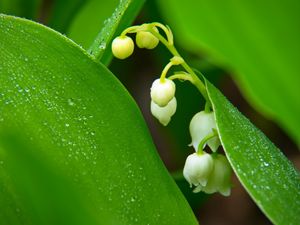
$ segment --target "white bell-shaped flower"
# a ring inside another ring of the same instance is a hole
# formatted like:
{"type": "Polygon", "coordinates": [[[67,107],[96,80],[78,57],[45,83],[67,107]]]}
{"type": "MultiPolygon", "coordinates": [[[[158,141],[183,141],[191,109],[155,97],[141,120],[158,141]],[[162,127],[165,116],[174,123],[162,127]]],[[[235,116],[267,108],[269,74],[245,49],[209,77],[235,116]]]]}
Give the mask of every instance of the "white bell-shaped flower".
{"type": "Polygon", "coordinates": [[[218,192],[225,196],[229,196],[231,192],[231,178],[232,170],[230,165],[226,157],[220,154],[217,154],[217,155],[213,157],[214,166],[211,174],[210,175],[207,183],[206,186],[202,187],[202,191],[209,194],[213,193],[218,192]]]}
{"type": "Polygon", "coordinates": [[[151,98],[158,106],[163,107],[167,105],[173,98],[175,94],[176,87],[174,82],[173,81],[166,78],[161,81],[160,79],[156,79],[153,83],[151,89],[151,98]]]}
{"type": "Polygon", "coordinates": [[[199,186],[205,186],[213,169],[213,160],[210,154],[206,153],[204,150],[202,154],[194,153],[188,156],[185,163],[183,171],[183,175],[190,185],[192,188],[192,185],[199,186]]]}
{"type": "MultiPolygon", "coordinates": [[[[201,141],[207,136],[213,132],[213,129],[216,129],[216,123],[214,118],[213,111],[208,113],[204,111],[202,111],[195,114],[190,123],[190,124],[189,128],[192,140],[191,146],[192,144],[196,152],[197,150],[198,152],[198,147],[201,141]]],[[[208,140],[205,144],[209,144],[208,145],[214,153],[218,148],[220,145],[220,141],[218,137],[217,136],[208,140]]]]}
{"type": "MultiPolygon", "coordinates": [[[[136,35],[136,43],[139,48],[153,49],[154,48],[158,45],[159,41],[153,34],[148,31],[138,31],[136,35]]],[[[157,28],[155,27],[154,26],[154,31],[158,33],[159,32],[157,28]]]]}
{"type": "Polygon", "coordinates": [[[124,59],[128,57],[133,53],[134,49],[134,43],[132,39],[130,37],[126,36],[122,37],[123,36],[119,36],[114,39],[112,43],[112,52],[115,57],[120,59],[124,59]]]}
{"type": "Polygon", "coordinates": [[[154,117],[158,119],[161,124],[165,126],[170,122],[172,116],[175,114],[177,106],[177,102],[175,97],[173,97],[173,98],[166,106],[162,107],[161,107],[155,103],[156,102],[151,101],[151,112],[154,117]]]}

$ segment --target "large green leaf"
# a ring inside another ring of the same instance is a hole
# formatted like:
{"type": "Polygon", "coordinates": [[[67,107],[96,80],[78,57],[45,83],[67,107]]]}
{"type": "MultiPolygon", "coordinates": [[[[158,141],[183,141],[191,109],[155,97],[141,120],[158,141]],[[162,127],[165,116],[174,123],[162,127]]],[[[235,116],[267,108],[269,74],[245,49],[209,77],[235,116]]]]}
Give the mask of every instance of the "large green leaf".
{"type": "Polygon", "coordinates": [[[157,1],[178,38],[176,40],[186,47],[195,51],[203,48],[215,57],[219,62],[226,64],[228,68],[234,72],[242,90],[254,106],[265,112],[279,123],[294,139],[299,145],[300,137],[299,127],[300,121],[300,110],[298,84],[300,83],[299,70],[300,46],[299,42],[300,38],[300,2],[296,0],[276,1],[269,0],[265,1],[254,0],[250,1],[224,1],[220,0],[214,1],[195,0],[177,1],[157,1]]]}
{"type": "Polygon", "coordinates": [[[207,90],[214,109],[217,126],[221,141],[227,156],[238,178],[255,202],[274,224],[298,224],[300,220],[300,174],[289,161],[274,144],[233,106],[213,85],[207,82],[207,90]]]}
{"type": "MultiPolygon", "coordinates": [[[[0,164],[0,175],[1,179],[0,186],[1,193],[0,204],[1,208],[0,215],[1,219],[0,224],[45,224],[76,224],[80,225],[85,224],[100,224],[98,216],[95,211],[89,210],[90,206],[90,202],[81,195],[80,191],[76,191],[76,186],[72,184],[66,176],[56,169],[52,159],[41,156],[41,149],[49,150],[49,146],[37,146],[33,143],[28,141],[28,137],[19,131],[14,130],[10,127],[1,127],[0,140],[0,157],[2,160],[0,164]]],[[[105,217],[100,219],[105,221],[105,217]]]]}
{"type": "MultiPolygon", "coordinates": [[[[31,155],[42,155],[40,160],[52,159],[53,167],[62,177],[66,176],[70,181],[72,187],[76,187],[76,191],[89,202],[89,213],[96,215],[101,224],[198,224],[186,201],[163,165],[156,151],[144,121],[137,106],[126,90],[111,73],[103,65],[93,61],[87,53],[67,38],[45,27],[27,20],[1,15],[0,20],[0,112],[0,129],[7,127],[16,127],[36,146],[44,146],[35,154],[36,148],[31,149],[31,155]]],[[[8,199],[1,208],[8,208],[7,216],[16,216],[16,212],[11,210],[7,205],[16,205],[10,198],[5,198],[8,192],[13,194],[17,203],[19,198],[30,201],[27,197],[18,196],[12,183],[7,183],[4,189],[0,189],[1,199],[8,199]]],[[[32,210],[30,215],[40,217],[51,218],[51,214],[44,215],[42,210],[37,210],[43,202],[39,201],[32,210]]],[[[65,197],[49,191],[49,198],[55,199],[65,197]]],[[[31,209],[21,208],[20,212],[25,213],[31,209]]],[[[66,199],[60,199],[57,203],[70,200],[67,196],[66,199]]],[[[3,147],[4,151],[8,151],[12,148],[3,147]]],[[[1,182],[8,180],[2,176],[1,182]]],[[[5,157],[0,160],[6,163],[5,157]]],[[[32,224],[37,220],[31,219],[32,224]]],[[[21,220],[19,224],[27,222],[21,220]]],[[[5,216],[0,221],[5,221],[5,216]]],[[[3,170],[1,174],[7,174],[3,170]]]]}

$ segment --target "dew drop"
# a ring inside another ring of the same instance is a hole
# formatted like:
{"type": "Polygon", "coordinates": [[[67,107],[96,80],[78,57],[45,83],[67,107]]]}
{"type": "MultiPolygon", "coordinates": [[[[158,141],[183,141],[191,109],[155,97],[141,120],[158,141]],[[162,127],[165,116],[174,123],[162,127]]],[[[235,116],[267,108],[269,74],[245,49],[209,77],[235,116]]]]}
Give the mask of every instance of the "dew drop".
{"type": "Polygon", "coordinates": [[[100,44],[99,47],[101,50],[105,50],[106,48],[106,43],[104,42],[100,44]]]}
{"type": "Polygon", "coordinates": [[[73,100],[74,99],[68,99],[68,105],[70,106],[74,106],[75,104],[73,100]]]}

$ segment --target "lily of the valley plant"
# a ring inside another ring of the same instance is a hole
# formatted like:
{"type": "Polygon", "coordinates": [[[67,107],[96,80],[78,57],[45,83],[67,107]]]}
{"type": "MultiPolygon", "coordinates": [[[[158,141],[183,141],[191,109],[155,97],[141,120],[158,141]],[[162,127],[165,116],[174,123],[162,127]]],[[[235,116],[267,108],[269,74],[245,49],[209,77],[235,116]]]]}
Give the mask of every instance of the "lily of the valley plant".
{"type": "Polygon", "coordinates": [[[114,56],[120,59],[124,59],[130,56],[134,50],[134,41],[126,34],[136,33],[136,45],[140,48],[152,49],[156,47],[160,41],[169,51],[173,55],[169,62],[162,71],[160,77],[153,82],[150,93],[151,97],[151,112],[153,116],[157,118],[162,125],[167,126],[176,111],[177,103],[175,95],[176,91],[176,86],[174,80],[178,79],[188,81],[197,88],[206,101],[205,109],[195,114],[191,120],[189,129],[192,140],[191,145],[196,152],[187,157],[183,170],[183,175],[191,187],[195,186],[193,191],[196,193],[202,191],[209,194],[218,192],[225,196],[229,196],[231,189],[231,180],[232,169],[226,157],[218,152],[220,142],[214,116],[210,102],[208,98],[205,86],[193,70],[179,54],[174,45],[172,32],[168,26],[155,22],[153,23],[145,24],[138,26],[133,26],[126,29],[117,37],[112,41],[112,51],[114,56]],[[173,66],[180,66],[184,69],[167,76],[169,69],[173,66]],[[207,144],[212,153],[203,151],[207,144]]]}

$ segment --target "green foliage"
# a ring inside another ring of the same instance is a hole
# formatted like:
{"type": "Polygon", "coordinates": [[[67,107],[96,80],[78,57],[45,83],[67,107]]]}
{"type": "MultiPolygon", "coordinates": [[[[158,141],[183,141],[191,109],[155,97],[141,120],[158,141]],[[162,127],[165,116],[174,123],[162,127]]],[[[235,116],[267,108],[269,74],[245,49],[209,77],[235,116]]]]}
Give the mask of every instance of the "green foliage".
{"type": "MultiPolygon", "coordinates": [[[[51,158],[40,155],[44,151],[48,151],[51,146],[35,146],[35,143],[29,142],[23,133],[10,127],[6,127],[5,131],[1,129],[0,140],[0,150],[1,160],[0,173],[1,181],[0,186],[1,192],[0,204],[1,208],[0,215],[1,220],[0,224],[89,224],[100,224],[98,217],[93,210],[89,210],[90,206],[90,202],[78,191],[76,191],[76,185],[58,169],[54,167],[56,163],[51,158]]],[[[108,218],[100,218],[104,220],[108,218]]]]}
{"type": "Polygon", "coordinates": [[[134,101],[110,71],[101,64],[93,61],[87,53],[67,38],[45,27],[27,20],[1,15],[0,20],[0,73],[1,133],[12,127],[22,132],[11,136],[23,135],[29,139],[27,143],[16,138],[0,138],[1,181],[8,181],[0,188],[1,202],[1,221],[10,221],[14,224],[40,224],[44,219],[57,224],[76,224],[76,220],[81,221],[88,215],[93,215],[86,219],[88,225],[96,221],[101,224],[197,224],[194,216],[187,203],[166,170],[157,154],[144,121],[134,101]],[[74,206],[84,210],[73,218],[74,206]],[[14,206],[18,206],[18,221],[14,220],[16,213],[14,206]],[[37,189],[36,196],[31,190],[28,194],[25,190],[37,189]],[[15,160],[19,151],[23,159],[15,160]],[[12,162],[12,169],[5,167],[12,162]],[[13,175],[13,182],[6,178],[13,175]],[[12,152],[14,148],[18,148],[17,152],[12,152]],[[50,180],[45,180],[44,174],[50,180]],[[51,206],[44,206],[48,202],[51,206]],[[46,165],[51,165],[51,169],[46,165]]]}
{"type": "Polygon", "coordinates": [[[300,109],[298,85],[300,81],[299,75],[300,67],[299,61],[300,55],[300,47],[299,43],[300,35],[300,5],[298,0],[276,1],[214,1],[192,0],[172,2],[174,1],[157,1],[164,15],[173,29],[176,36],[181,36],[178,40],[182,46],[194,52],[200,49],[204,49],[214,57],[220,64],[225,64],[228,69],[233,72],[242,90],[254,106],[278,122],[294,139],[299,145],[300,135],[298,129],[300,122],[300,109]]]}
{"type": "Polygon", "coordinates": [[[281,152],[280,150],[276,148],[272,142],[234,107],[213,85],[207,82],[207,89],[212,103],[215,114],[217,126],[221,141],[227,156],[237,176],[247,191],[256,203],[274,224],[297,224],[300,220],[300,174],[281,152]]]}

